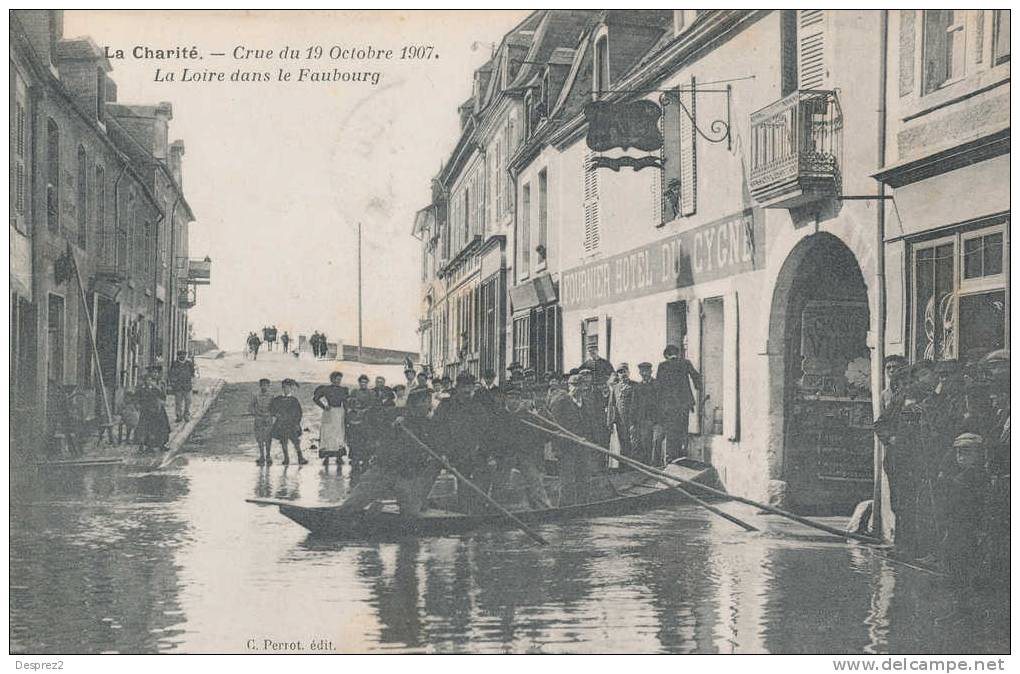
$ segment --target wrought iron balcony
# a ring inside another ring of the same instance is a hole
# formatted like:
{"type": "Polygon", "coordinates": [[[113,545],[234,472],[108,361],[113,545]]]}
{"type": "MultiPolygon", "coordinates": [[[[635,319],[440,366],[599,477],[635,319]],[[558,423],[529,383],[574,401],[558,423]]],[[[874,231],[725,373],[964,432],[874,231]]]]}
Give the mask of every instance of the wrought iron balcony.
{"type": "Polygon", "coordinates": [[[842,114],[834,91],[800,90],[750,115],[752,136],[750,190],[756,201],[764,207],[791,208],[822,199],[835,198],[839,193],[842,140],[842,114]]]}

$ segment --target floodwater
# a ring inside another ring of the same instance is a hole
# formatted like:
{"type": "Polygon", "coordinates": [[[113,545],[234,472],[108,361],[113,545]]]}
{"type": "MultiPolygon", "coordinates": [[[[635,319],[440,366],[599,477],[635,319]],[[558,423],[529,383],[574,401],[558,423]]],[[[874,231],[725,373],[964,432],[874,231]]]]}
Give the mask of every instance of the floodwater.
{"type": "Polygon", "coordinates": [[[348,479],[318,464],[259,469],[241,410],[249,392],[245,386],[229,386],[194,436],[188,463],[162,472],[139,473],[120,468],[73,469],[16,477],[12,485],[10,648],[21,653],[259,652],[286,647],[354,652],[959,653],[1009,652],[1008,589],[988,596],[953,592],[942,578],[883,560],[867,548],[800,535],[750,534],[693,506],[673,506],[638,515],[551,524],[538,528],[551,545],[541,548],[516,531],[379,543],[318,542],[271,507],[248,505],[243,499],[262,495],[312,503],[342,500],[348,479]]]}

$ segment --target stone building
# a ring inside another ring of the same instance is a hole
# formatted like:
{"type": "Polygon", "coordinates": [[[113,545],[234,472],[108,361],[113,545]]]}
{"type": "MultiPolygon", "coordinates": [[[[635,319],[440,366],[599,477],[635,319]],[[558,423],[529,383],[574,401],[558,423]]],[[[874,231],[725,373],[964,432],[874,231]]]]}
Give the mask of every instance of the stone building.
{"type": "MultiPolygon", "coordinates": [[[[887,353],[905,356],[909,362],[958,359],[966,361],[1009,345],[1010,317],[1010,14],[1009,10],[890,10],[885,51],[883,152],[875,175],[883,183],[885,264],[887,306],[884,339],[887,353]]],[[[885,505],[882,523],[888,536],[894,525],[886,490],[881,490],[885,505]]]]}
{"type": "MultiPolygon", "coordinates": [[[[885,382],[880,361],[890,352],[916,359],[949,357],[1008,345],[1008,172],[1009,14],[1001,11],[672,10],[602,11],[579,13],[536,12],[516,30],[532,33],[524,68],[511,74],[509,90],[520,96],[520,137],[507,159],[514,197],[505,250],[507,296],[505,358],[540,370],[565,370],[580,364],[589,346],[614,363],[658,362],[667,343],[681,346],[704,377],[704,390],[690,418],[693,456],[714,464],[728,490],[810,513],[848,513],[856,503],[882,494],[881,455],[871,429],[885,382]],[[641,118],[654,113],[655,145],[641,141],[641,118]]],[[[439,182],[460,181],[456,198],[430,210],[435,268],[448,294],[483,245],[463,191],[471,182],[471,145],[463,140],[439,182]],[[447,255],[444,231],[463,232],[447,255]]],[[[442,361],[451,372],[466,366],[456,357],[442,361]]],[[[491,62],[479,73],[487,78],[500,69],[491,62]]]]}
{"type": "Polygon", "coordinates": [[[170,261],[187,256],[187,222],[193,219],[180,191],[180,179],[155,180],[156,172],[173,177],[172,156],[154,154],[118,119],[117,90],[102,50],[88,38],[64,39],[61,11],[21,10],[10,13],[11,116],[11,322],[10,337],[13,438],[17,452],[30,451],[44,441],[59,423],[70,385],[83,394],[86,415],[102,419],[116,386],[133,386],[147,368],[165,366],[170,344],[185,344],[179,336],[186,334],[186,314],[172,311],[173,321],[166,319],[170,261]],[[177,222],[175,241],[170,240],[167,223],[177,222]]]}

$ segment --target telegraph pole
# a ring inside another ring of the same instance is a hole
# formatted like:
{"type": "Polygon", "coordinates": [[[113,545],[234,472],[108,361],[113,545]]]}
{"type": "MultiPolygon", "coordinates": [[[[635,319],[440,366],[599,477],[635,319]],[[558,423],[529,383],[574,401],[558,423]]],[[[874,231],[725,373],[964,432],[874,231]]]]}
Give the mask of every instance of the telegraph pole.
{"type": "Polygon", "coordinates": [[[358,278],[358,359],[359,363],[363,362],[363,355],[362,350],[363,346],[362,315],[362,225],[358,221],[357,234],[357,256],[358,278]]]}

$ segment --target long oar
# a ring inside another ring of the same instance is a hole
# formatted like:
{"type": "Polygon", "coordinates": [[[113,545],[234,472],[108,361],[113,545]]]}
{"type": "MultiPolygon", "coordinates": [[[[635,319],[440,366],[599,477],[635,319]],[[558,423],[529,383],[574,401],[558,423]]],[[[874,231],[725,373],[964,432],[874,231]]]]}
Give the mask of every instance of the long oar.
{"type": "MultiPolygon", "coordinates": [[[[710,511],[750,532],[759,531],[756,527],[716,507],[691,493],[682,486],[649,470],[641,462],[633,461],[630,465],[637,471],[682,494],[699,505],[710,511]]],[[[578,443],[588,449],[592,449],[584,439],[563,429],[563,433],[555,434],[578,443]]],[[[529,421],[521,419],[521,423],[533,428],[549,433],[549,430],[529,421]]],[[[629,457],[611,453],[606,450],[602,450],[605,454],[610,455],[624,463],[628,463],[629,457]]]]}
{"type": "Polygon", "coordinates": [[[519,528],[534,540],[543,545],[548,545],[548,542],[511,512],[492,498],[483,490],[465,477],[458,471],[442,456],[433,450],[405,425],[402,419],[398,419],[396,423],[419,447],[437,461],[461,482],[477,493],[491,506],[513,522],[519,528]]]}
{"type": "MultiPolygon", "coordinates": [[[[868,536],[835,528],[754,500],[732,494],[698,483],[687,480],[629,458],[613,454],[613,457],[632,465],[637,464],[649,471],[678,483],[693,487],[701,491],[753,506],[761,510],[784,517],[805,525],[834,535],[843,538],[850,538],[871,544],[879,545],[884,544],[881,540],[868,536]]],[[[557,423],[532,412],[531,415],[540,422],[558,429],[559,433],[546,427],[540,429],[547,433],[571,440],[604,454],[611,454],[607,450],[572,434],[557,423]]]]}

